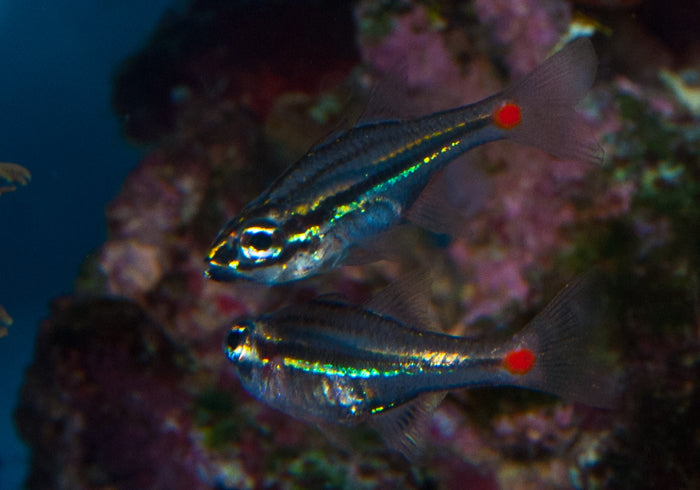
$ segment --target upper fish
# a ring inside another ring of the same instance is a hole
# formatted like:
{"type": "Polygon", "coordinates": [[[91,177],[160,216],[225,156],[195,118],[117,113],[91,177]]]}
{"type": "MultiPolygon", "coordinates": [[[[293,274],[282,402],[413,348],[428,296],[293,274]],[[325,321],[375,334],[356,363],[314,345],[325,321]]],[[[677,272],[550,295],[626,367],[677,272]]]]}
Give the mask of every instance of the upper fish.
{"type": "Polygon", "coordinates": [[[544,310],[524,328],[509,339],[499,342],[481,342],[422,329],[427,326],[425,281],[413,274],[391,284],[363,306],[350,305],[334,296],[321,297],[306,304],[294,305],[263,316],[236,320],[224,341],[224,352],[236,368],[242,384],[251,394],[271,406],[301,420],[321,427],[326,434],[335,435],[338,427],[367,423],[378,432],[390,448],[413,460],[421,450],[421,438],[431,414],[449,389],[479,386],[513,386],[544,391],[595,406],[609,406],[616,395],[616,381],[611,370],[604,368],[601,360],[591,355],[591,347],[596,347],[603,324],[596,282],[585,276],[568,284],[544,310]]]}
{"type": "Polygon", "coordinates": [[[598,59],[588,38],[578,38],[549,58],[525,78],[499,93],[475,103],[409,120],[394,120],[358,125],[316,146],[290,167],[222,229],[208,252],[206,277],[222,281],[243,278],[270,284],[293,281],[339,267],[354,247],[365,245],[405,217],[431,215],[411,208],[420,206],[419,196],[434,175],[451,161],[478,145],[501,139],[507,139],[543,149],[560,158],[587,161],[599,160],[599,148],[581,116],[575,112],[574,105],[587,93],[594,79],[598,59]]]}

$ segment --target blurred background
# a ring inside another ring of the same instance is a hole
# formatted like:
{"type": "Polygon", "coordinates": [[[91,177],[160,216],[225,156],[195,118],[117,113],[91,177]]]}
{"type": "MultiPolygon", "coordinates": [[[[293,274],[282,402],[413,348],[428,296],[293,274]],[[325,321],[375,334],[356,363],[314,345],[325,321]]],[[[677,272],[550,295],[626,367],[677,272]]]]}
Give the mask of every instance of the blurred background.
{"type": "Polygon", "coordinates": [[[1,196],[0,205],[0,303],[15,321],[0,345],[0,489],[18,489],[27,468],[27,450],[17,439],[12,416],[24,370],[29,363],[39,320],[47,316],[49,299],[71,291],[80,265],[87,255],[106,238],[104,207],[119,189],[124,177],[139,159],[139,152],[124,141],[110,105],[113,72],[120,61],[144,43],[157,20],[174,0],[133,1],[77,0],[50,2],[35,0],[1,0],[0,5],[0,62],[3,68],[0,83],[0,161],[20,164],[31,171],[31,185],[1,196]]]}

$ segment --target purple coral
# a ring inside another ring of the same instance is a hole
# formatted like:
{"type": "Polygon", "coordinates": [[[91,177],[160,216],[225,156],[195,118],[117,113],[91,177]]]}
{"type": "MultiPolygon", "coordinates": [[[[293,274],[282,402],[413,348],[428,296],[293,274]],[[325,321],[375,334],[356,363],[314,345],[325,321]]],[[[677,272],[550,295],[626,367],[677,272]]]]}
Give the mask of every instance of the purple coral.
{"type": "Polygon", "coordinates": [[[565,31],[571,19],[570,3],[553,0],[540,1],[536,0],[476,0],[474,4],[474,8],[481,22],[489,27],[492,34],[497,43],[507,48],[506,58],[513,77],[517,77],[525,75],[546,58],[548,53],[565,31]]]}

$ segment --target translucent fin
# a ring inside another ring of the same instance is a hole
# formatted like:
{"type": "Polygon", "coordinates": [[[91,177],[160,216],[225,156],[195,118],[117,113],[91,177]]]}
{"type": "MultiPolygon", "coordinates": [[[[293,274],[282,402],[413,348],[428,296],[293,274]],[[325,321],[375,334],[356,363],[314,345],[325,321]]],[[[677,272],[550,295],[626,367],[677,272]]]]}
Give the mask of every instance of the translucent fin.
{"type": "Polygon", "coordinates": [[[350,437],[348,433],[349,428],[340,425],[328,423],[317,423],[316,425],[319,430],[328,440],[331,444],[346,454],[353,454],[354,448],[350,437]]]}
{"type": "Polygon", "coordinates": [[[435,233],[446,234],[453,236],[464,236],[468,228],[466,221],[481,210],[491,189],[491,185],[485,174],[466,161],[466,155],[462,155],[459,159],[435,174],[427,186],[413,205],[406,214],[406,218],[418,225],[435,233]]]}
{"type": "Polygon", "coordinates": [[[595,139],[592,131],[585,121],[574,109],[574,105],[582,99],[593,84],[597,66],[597,57],[589,38],[577,38],[548,59],[525,78],[504,91],[499,97],[518,105],[522,114],[521,122],[512,128],[504,130],[505,137],[526,145],[538,147],[560,158],[598,163],[602,161],[602,149],[595,139]]]}
{"type": "Polygon", "coordinates": [[[431,279],[428,271],[423,269],[418,269],[403,275],[376,294],[368,301],[365,307],[373,312],[391,317],[410,327],[423,330],[434,330],[438,328],[429,320],[429,302],[431,279]]]}
{"type": "Polygon", "coordinates": [[[328,292],[330,293],[325,293],[318,296],[314,298],[314,302],[342,304],[348,304],[348,299],[344,294],[336,292],[328,292]]]}
{"type": "Polygon", "coordinates": [[[387,230],[361,240],[359,244],[351,248],[349,254],[342,261],[342,265],[363,265],[376,262],[380,260],[387,260],[391,262],[396,262],[407,261],[411,259],[411,255],[410,251],[416,239],[416,233],[418,229],[414,226],[407,224],[400,224],[394,226],[387,230]]]}
{"type": "Polygon", "coordinates": [[[505,355],[526,351],[534,354],[534,362],[526,374],[516,375],[516,385],[552,393],[567,399],[598,407],[612,407],[619,391],[618,378],[614,373],[613,364],[610,353],[604,351],[605,318],[603,304],[604,293],[601,289],[602,281],[591,274],[570,282],[526,328],[514,338],[515,343],[505,355]]]}
{"type": "Polygon", "coordinates": [[[381,436],[388,448],[400,453],[409,461],[415,461],[420,455],[424,445],[424,441],[430,419],[434,411],[443,399],[447,392],[441,392],[421,395],[412,401],[392,408],[375,416],[369,421],[369,425],[381,436]]]}
{"type": "Polygon", "coordinates": [[[401,56],[388,71],[374,74],[374,81],[364,110],[361,116],[361,122],[366,123],[383,120],[398,120],[411,118],[420,114],[417,107],[412,107],[407,80],[408,65],[406,59],[401,56]]]}

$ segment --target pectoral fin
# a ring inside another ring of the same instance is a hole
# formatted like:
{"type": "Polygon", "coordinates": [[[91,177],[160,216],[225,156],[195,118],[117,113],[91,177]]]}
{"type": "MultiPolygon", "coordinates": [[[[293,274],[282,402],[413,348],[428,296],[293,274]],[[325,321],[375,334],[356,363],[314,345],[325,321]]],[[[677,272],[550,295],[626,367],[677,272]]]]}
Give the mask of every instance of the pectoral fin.
{"type": "Polygon", "coordinates": [[[406,213],[406,218],[417,225],[435,233],[446,234],[453,236],[464,236],[468,230],[468,220],[481,210],[491,190],[491,185],[486,175],[467,161],[464,155],[456,161],[434,175],[415,203],[406,213]]]}

